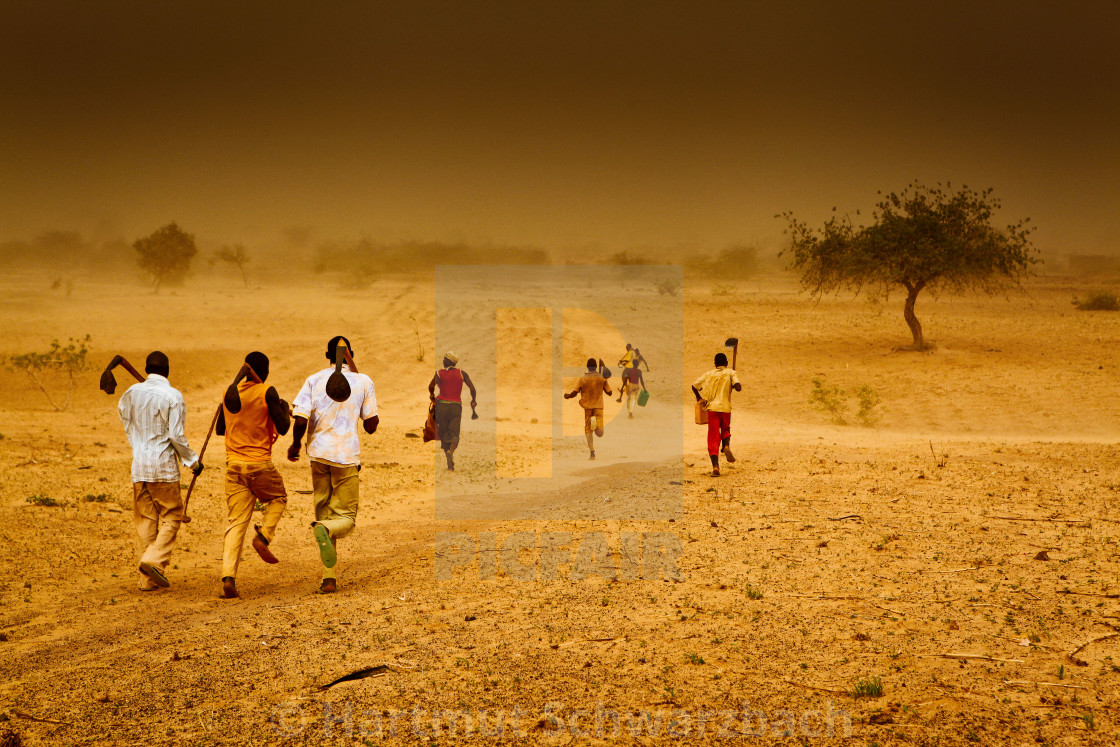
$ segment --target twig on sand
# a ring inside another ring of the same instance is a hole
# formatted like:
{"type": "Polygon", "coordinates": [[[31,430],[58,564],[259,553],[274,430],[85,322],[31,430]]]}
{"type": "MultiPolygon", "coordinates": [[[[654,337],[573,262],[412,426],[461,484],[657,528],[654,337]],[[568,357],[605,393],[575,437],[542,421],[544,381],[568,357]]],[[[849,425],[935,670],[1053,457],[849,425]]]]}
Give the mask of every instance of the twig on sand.
{"type": "Polygon", "coordinates": [[[1087,666],[1089,663],[1075,656],[1091,644],[1104,640],[1115,638],[1120,636],[1120,632],[1108,634],[1089,640],[1068,654],[1069,660],[1079,666],[1087,666]]]}
{"type": "Polygon", "coordinates": [[[782,680],[789,684],[807,689],[818,691],[841,694],[848,694],[848,691],[844,689],[831,688],[811,685],[800,683],[790,679],[786,679],[782,680]]]}
{"type": "Polygon", "coordinates": [[[1045,518],[1017,517],[1009,516],[992,516],[991,519],[1014,521],[1048,522],[1057,523],[1087,523],[1088,519],[1074,518],[1063,518],[1059,517],[1045,518]]]}
{"type": "Polygon", "coordinates": [[[1099,597],[1113,599],[1120,598],[1120,594],[1105,594],[1086,592],[1074,591],[1066,589],[1059,590],[1055,593],[1062,594],[1068,594],[1084,596],[1099,597]]]}
{"type": "Polygon", "coordinates": [[[551,649],[557,649],[582,643],[595,642],[605,642],[614,643],[626,640],[626,637],[617,637],[613,638],[590,638],[575,640],[557,644],[552,644],[551,649]]]}
{"type": "Polygon", "coordinates": [[[1088,690],[1089,688],[1081,686],[1059,683],[1042,682],[1022,680],[1005,680],[1002,684],[1009,685],[1030,685],[1054,687],[1074,689],[1088,690]]]}
{"type": "Polygon", "coordinates": [[[924,573],[937,574],[951,574],[963,572],[979,570],[980,566],[970,567],[944,571],[928,571],[920,568],[916,573],[920,574],[924,573]]]}
{"type": "Polygon", "coordinates": [[[888,608],[877,605],[870,605],[878,609],[886,611],[896,615],[903,616],[905,613],[892,610],[888,608]]]}
{"type": "Polygon", "coordinates": [[[839,517],[827,517],[829,521],[839,521],[847,519],[863,519],[860,515],[856,514],[852,514],[839,517]]]}
{"type": "Polygon", "coordinates": [[[944,658],[960,660],[980,660],[1010,663],[1026,663],[1021,660],[997,658],[986,655],[972,654],[947,653],[941,654],[925,654],[920,656],[924,658],[944,658]]]}
{"type": "Polygon", "coordinates": [[[13,709],[12,712],[17,717],[24,719],[42,723],[47,723],[51,724],[72,726],[72,722],[68,722],[44,718],[34,716],[18,709],[13,709]]]}

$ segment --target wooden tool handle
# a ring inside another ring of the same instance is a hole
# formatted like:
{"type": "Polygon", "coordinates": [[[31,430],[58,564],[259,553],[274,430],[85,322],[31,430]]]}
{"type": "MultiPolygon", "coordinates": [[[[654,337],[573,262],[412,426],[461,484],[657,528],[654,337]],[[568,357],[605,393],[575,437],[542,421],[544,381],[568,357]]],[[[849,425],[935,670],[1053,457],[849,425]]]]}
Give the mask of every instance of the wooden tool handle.
{"type": "MultiPolygon", "coordinates": [[[[198,460],[201,462],[206,450],[207,446],[215,428],[217,420],[222,411],[222,405],[219,405],[211,421],[209,429],[202,446],[198,454],[198,460]]],[[[192,478],[187,491],[183,506],[183,523],[191,523],[191,518],[187,513],[190,498],[198,476],[197,474],[192,474],[192,478]]]]}
{"type": "Polygon", "coordinates": [[[128,360],[121,356],[119,363],[123,367],[139,381],[141,382],[145,381],[145,377],[138,372],[128,360]]]}

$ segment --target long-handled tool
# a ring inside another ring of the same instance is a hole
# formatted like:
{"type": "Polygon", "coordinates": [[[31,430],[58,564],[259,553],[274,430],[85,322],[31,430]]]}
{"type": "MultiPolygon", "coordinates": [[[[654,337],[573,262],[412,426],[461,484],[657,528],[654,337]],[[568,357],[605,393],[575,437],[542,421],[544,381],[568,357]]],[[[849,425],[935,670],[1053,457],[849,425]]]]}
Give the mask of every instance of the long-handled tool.
{"type": "Polygon", "coordinates": [[[346,345],[340,341],[336,347],[335,362],[335,370],[329,377],[325,386],[326,393],[333,401],[344,402],[348,400],[351,394],[351,388],[341,369],[342,364],[345,360],[351,371],[356,372],[353,366],[352,358],[346,345]]]}
{"type": "Polygon", "coordinates": [[[234,380],[227,389],[223,399],[226,409],[235,414],[240,412],[241,406],[240,394],[237,388],[239,383],[245,378],[249,378],[256,383],[262,383],[259,377],[249,364],[245,363],[238,372],[234,380]]]}
{"type": "Polygon", "coordinates": [[[122,366],[140,382],[145,381],[145,377],[140,374],[122,355],[115,355],[101,375],[100,380],[100,389],[110,395],[114,394],[117,384],[116,380],[112,372],[118,365],[122,366]]]}
{"type": "Polygon", "coordinates": [[[725,342],[725,346],[733,348],[732,369],[735,370],[736,368],[737,356],[737,349],[739,341],[738,338],[730,337],[725,342]]]}
{"type": "MultiPolygon", "coordinates": [[[[218,405],[210,424],[209,429],[198,455],[199,462],[201,462],[206,450],[209,441],[214,431],[218,418],[222,411],[222,405],[218,405]]],[[[198,476],[198,474],[192,474],[192,478],[187,491],[183,506],[183,523],[190,523],[192,519],[187,513],[190,498],[198,476]]]]}
{"type": "MultiPolygon", "coordinates": [[[[228,387],[223,400],[225,407],[232,413],[238,413],[242,407],[237,387],[241,380],[247,377],[257,383],[261,383],[260,378],[248,363],[244,363],[239,370],[232,384],[228,387]]],[[[206,437],[198,454],[198,458],[201,463],[209,441],[215,429],[218,418],[221,414],[223,405],[220,403],[211,421],[206,437]]],[[[184,512],[183,523],[189,523],[192,519],[187,513],[190,497],[197,479],[198,475],[193,474],[184,501],[184,512]]]]}

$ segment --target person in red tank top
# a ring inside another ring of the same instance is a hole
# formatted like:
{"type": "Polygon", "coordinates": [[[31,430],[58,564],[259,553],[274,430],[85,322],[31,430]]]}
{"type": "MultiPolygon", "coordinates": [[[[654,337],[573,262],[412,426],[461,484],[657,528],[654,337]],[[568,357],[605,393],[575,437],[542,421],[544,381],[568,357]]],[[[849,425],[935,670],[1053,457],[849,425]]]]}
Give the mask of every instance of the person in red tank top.
{"type": "Polygon", "coordinates": [[[454,471],[454,454],[459,442],[462,407],[461,395],[464,383],[471,393],[471,404],[472,410],[476,405],[476,389],[469,376],[457,367],[458,357],[452,352],[447,352],[443,359],[443,368],[435,373],[428,387],[430,398],[434,405],[433,414],[439,433],[442,448],[445,454],[448,470],[454,471]],[[438,385],[439,395],[435,390],[438,385]]]}

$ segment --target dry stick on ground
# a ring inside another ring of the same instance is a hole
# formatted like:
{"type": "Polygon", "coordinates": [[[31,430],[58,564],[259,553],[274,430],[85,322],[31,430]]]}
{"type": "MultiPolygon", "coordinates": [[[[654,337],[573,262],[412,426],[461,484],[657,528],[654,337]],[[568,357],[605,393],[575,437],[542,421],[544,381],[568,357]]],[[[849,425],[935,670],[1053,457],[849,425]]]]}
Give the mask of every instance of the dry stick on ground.
{"type": "Polygon", "coordinates": [[[1055,593],[1060,594],[1068,594],[1086,596],[1107,598],[1111,599],[1120,598],[1120,594],[1104,594],[1085,592],[1074,591],[1066,589],[1064,590],[1060,590],[1055,593]]]}
{"type": "Polygon", "coordinates": [[[993,519],[1013,521],[1047,522],[1056,523],[1088,523],[1089,520],[1077,518],[1037,518],[1023,517],[1001,516],[993,516],[988,518],[993,519]]]}
{"type": "Polygon", "coordinates": [[[61,725],[74,726],[71,722],[62,721],[37,717],[17,709],[13,709],[12,713],[16,716],[20,718],[37,722],[61,725]]]}
{"type": "Polygon", "coordinates": [[[987,655],[969,654],[943,653],[945,654],[930,654],[918,655],[924,658],[944,658],[962,660],[982,660],[1009,663],[1026,663],[1021,660],[996,658],[987,655]]]}
{"type": "Polygon", "coordinates": [[[896,615],[903,616],[905,613],[892,610],[888,608],[873,604],[872,606],[878,609],[886,611],[896,615]]]}
{"type": "Polygon", "coordinates": [[[553,649],[558,649],[562,647],[566,647],[582,643],[593,642],[608,642],[613,643],[626,640],[626,637],[618,637],[614,638],[590,638],[570,641],[549,646],[553,649]]]}
{"type": "Polygon", "coordinates": [[[1120,632],[1104,635],[1090,640],[1083,644],[1067,655],[1070,660],[1071,661],[1080,666],[1087,666],[1088,662],[1078,659],[1076,655],[1088,646],[1096,642],[1114,638],[1120,636],[1120,632]]]}
{"type": "Polygon", "coordinates": [[[1030,685],[1056,687],[1074,689],[1088,690],[1089,688],[1081,686],[1058,683],[1041,682],[1022,680],[1005,680],[1003,684],[1008,685],[1030,685]]]}
{"type": "Polygon", "coordinates": [[[959,569],[944,571],[929,571],[922,569],[913,572],[920,574],[924,573],[937,574],[951,574],[970,571],[980,570],[980,565],[976,567],[968,567],[959,569]]]}

